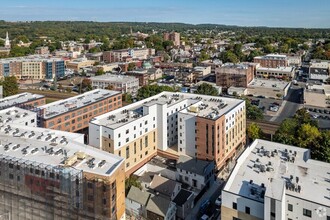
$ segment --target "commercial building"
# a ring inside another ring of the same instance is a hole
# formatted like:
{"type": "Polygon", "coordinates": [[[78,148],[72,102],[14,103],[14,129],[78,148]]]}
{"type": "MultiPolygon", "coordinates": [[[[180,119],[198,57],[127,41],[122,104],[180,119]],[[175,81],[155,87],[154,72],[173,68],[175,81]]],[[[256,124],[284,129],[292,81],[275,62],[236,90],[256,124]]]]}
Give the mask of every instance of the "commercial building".
{"type": "Polygon", "coordinates": [[[46,100],[44,96],[42,95],[34,94],[26,92],[27,93],[23,93],[15,95],[9,96],[0,100],[0,110],[2,109],[6,109],[15,106],[17,106],[25,108],[34,108],[45,104],[46,102],[46,100]]]}
{"type": "Polygon", "coordinates": [[[133,71],[130,71],[125,73],[125,75],[130,76],[132,76],[138,79],[139,81],[139,86],[141,87],[147,85],[148,85],[149,76],[147,72],[148,71],[142,71],[137,70],[133,71]]]}
{"type": "Polygon", "coordinates": [[[262,79],[258,79],[256,78],[248,85],[247,89],[247,93],[248,95],[257,96],[261,96],[269,98],[282,99],[286,96],[291,85],[291,82],[275,80],[262,79]]]}
{"type": "Polygon", "coordinates": [[[262,66],[260,67],[272,68],[283,67],[287,67],[288,65],[288,58],[286,55],[274,54],[267,54],[269,55],[261,56],[254,57],[254,63],[258,63],[262,66]]]}
{"type": "Polygon", "coordinates": [[[125,49],[108,51],[103,52],[103,61],[108,63],[117,62],[121,62],[125,61],[126,58],[130,57],[133,59],[143,60],[149,58],[147,57],[154,56],[155,54],[155,49],[149,48],[131,48],[133,49],[127,48],[129,49],[125,49]]]}
{"type": "Polygon", "coordinates": [[[259,78],[264,78],[268,79],[269,78],[288,79],[293,79],[295,75],[295,67],[285,67],[269,68],[261,67],[256,69],[256,77],[259,78]]]}
{"type": "Polygon", "coordinates": [[[92,87],[95,88],[104,89],[110,86],[114,87],[113,88],[112,90],[116,90],[121,92],[124,93],[136,93],[139,87],[139,79],[135,77],[131,76],[122,75],[108,74],[92,77],[90,79],[92,82],[92,87]]]}
{"type": "Polygon", "coordinates": [[[330,61],[328,60],[311,60],[309,68],[309,78],[315,80],[319,80],[324,81],[330,77],[330,61]]]}
{"type": "Polygon", "coordinates": [[[37,47],[35,50],[35,54],[41,54],[39,55],[49,54],[50,53],[49,50],[48,46],[43,46],[45,47],[37,47]]]}
{"type": "Polygon", "coordinates": [[[67,62],[66,65],[67,68],[77,72],[79,72],[80,69],[86,67],[90,67],[94,65],[96,61],[94,60],[89,60],[86,58],[80,58],[78,59],[77,59],[67,62]]]}
{"type": "Polygon", "coordinates": [[[50,58],[39,56],[32,56],[28,57],[24,57],[12,58],[0,59],[0,78],[8,76],[14,76],[19,79],[25,79],[40,80],[47,79],[51,80],[56,77],[63,77],[65,73],[65,65],[63,60],[59,58],[50,58]]]}
{"type": "Polygon", "coordinates": [[[216,77],[216,82],[217,86],[220,86],[227,89],[232,86],[237,87],[247,87],[247,86],[254,78],[255,65],[249,64],[236,64],[228,63],[224,65],[218,68],[217,67],[215,71],[216,77]]]}
{"type": "Polygon", "coordinates": [[[312,106],[324,108],[330,107],[330,85],[326,85],[325,84],[321,85],[315,85],[309,86],[306,88],[304,88],[303,98],[304,100],[304,104],[308,106],[312,106]]]}
{"type": "Polygon", "coordinates": [[[157,154],[157,151],[166,151],[170,147],[177,148],[178,153],[192,156],[204,160],[214,160],[218,170],[235,157],[236,151],[243,147],[245,143],[245,102],[241,100],[211,96],[182,93],[163,92],[157,95],[94,118],[90,123],[89,128],[89,144],[93,146],[126,158],[126,174],[128,175],[139,168],[157,154]]]}
{"type": "Polygon", "coordinates": [[[172,33],[164,33],[163,36],[164,41],[172,41],[175,47],[176,46],[180,46],[180,33],[174,32],[170,32],[172,33]]]}
{"type": "Polygon", "coordinates": [[[79,135],[65,132],[12,124],[1,124],[0,129],[1,146],[0,151],[0,205],[0,215],[6,219],[121,219],[125,219],[124,168],[124,159],[109,153],[93,148],[75,140],[79,135]]]}
{"type": "Polygon", "coordinates": [[[288,66],[298,67],[301,66],[302,62],[302,55],[300,54],[291,54],[287,56],[288,60],[288,66]]]}
{"type": "Polygon", "coordinates": [[[245,219],[258,220],[264,219],[266,220],[301,219],[317,219],[328,220],[330,216],[329,190],[330,186],[329,176],[330,164],[310,159],[310,149],[301,148],[262,140],[255,140],[238,159],[237,163],[230,176],[222,192],[221,220],[245,219]]]}
{"type": "Polygon", "coordinates": [[[40,127],[48,128],[65,131],[74,132],[79,131],[87,127],[90,120],[95,117],[109,112],[122,106],[121,92],[100,89],[96,89],[77,96],[76,96],[63,100],[56,101],[39,107],[38,112],[39,110],[38,116],[40,127]]]}

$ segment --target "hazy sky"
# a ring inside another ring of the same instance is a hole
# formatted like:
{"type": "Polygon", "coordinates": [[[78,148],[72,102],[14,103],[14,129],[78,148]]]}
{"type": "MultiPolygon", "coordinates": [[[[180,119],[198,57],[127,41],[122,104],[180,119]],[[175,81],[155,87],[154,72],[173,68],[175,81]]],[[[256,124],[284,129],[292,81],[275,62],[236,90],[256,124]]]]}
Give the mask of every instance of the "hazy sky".
{"type": "Polygon", "coordinates": [[[162,22],[180,22],[196,24],[203,23],[208,23],[232,25],[247,26],[296,27],[313,27],[330,28],[330,0],[0,0],[0,20],[13,21],[38,20],[72,20],[107,21],[162,22]]]}

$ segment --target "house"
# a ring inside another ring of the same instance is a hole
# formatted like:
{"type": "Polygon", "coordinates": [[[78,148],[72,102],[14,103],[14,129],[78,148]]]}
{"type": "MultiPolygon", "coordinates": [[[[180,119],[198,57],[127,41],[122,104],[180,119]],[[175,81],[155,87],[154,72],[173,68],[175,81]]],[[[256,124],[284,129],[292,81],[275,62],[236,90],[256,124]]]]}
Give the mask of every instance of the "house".
{"type": "Polygon", "coordinates": [[[177,168],[176,177],[179,182],[187,184],[192,187],[196,189],[201,190],[205,187],[207,187],[208,188],[211,184],[212,185],[215,179],[214,177],[214,173],[215,165],[213,161],[208,161],[196,159],[184,155],[180,155],[179,159],[177,163],[177,168]]]}
{"type": "Polygon", "coordinates": [[[138,178],[139,182],[141,182],[142,187],[146,190],[149,188],[154,176],[157,175],[155,172],[145,172],[143,175],[138,178]]]}
{"type": "Polygon", "coordinates": [[[168,199],[161,196],[152,196],[149,200],[147,206],[146,205],[147,215],[147,219],[150,220],[175,220],[176,218],[176,208],[175,204],[168,199]]]}
{"type": "Polygon", "coordinates": [[[147,72],[149,80],[154,81],[152,80],[156,80],[162,78],[163,74],[163,73],[162,69],[158,68],[149,68],[147,72]]]}
{"type": "Polygon", "coordinates": [[[141,216],[145,218],[146,218],[147,214],[146,209],[147,204],[151,196],[151,194],[147,192],[142,191],[138,188],[134,186],[132,186],[129,191],[126,197],[125,202],[126,208],[126,212],[131,216],[141,216]]]}
{"type": "Polygon", "coordinates": [[[195,197],[193,192],[183,189],[181,189],[178,194],[174,199],[173,201],[176,205],[177,209],[176,215],[178,219],[185,219],[186,216],[190,213],[194,206],[194,199],[195,197]]]}
{"type": "Polygon", "coordinates": [[[179,192],[181,188],[181,184],[177,182],[158,175],[156,175],[154,176],[149,188],[153,193],[162,195],[163,197],[167,198],[172,201],[177,195],[179,192]]]}

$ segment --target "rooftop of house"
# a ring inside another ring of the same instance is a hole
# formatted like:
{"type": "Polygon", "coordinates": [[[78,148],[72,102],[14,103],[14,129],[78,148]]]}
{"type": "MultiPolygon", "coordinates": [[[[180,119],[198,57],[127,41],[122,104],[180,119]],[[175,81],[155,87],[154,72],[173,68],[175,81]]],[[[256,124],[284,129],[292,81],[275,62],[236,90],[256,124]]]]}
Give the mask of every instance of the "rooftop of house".
{"type": "Polygon", "coordinates": [[[136,77],[123,75],[108,74],[104,74],[102,75],[89,78],[92,80],[90,81],[102,81],[114,83],[125,83],[138,82],[138,79],[136,77]]]}
{"type": "Polygon", "coordinates": [[[289,86],[291,82],[275,80],[265,79],[254,78],[249,84],[248,87],[251,88],[261,88],[276,89],[283,90],[288,86],[289,86]]]}
{"type": "Polygon", "coordinates": [[[146,206],[151,195],[150,193],[141,191],[140,189],[132,185],[126,197],[129,199],[134,201],[144,206],[146,206]]]}
{"type": "Polygon", "coordinates": [[[5,109],[16,105],[23,104],[27,102],[28,102],[39,99],[40,99],[45,97],[42,95],[34,94],[26,92],[27,93],[23,93],[15,95],[9,96],[3,99],[0,99],[0,109],[5,109]]]}
{"type": "Polygon", "coordinates": [[[164,198],[160,196],[152,196],[149,200],[146,208],[147,210],[160,216],[161,216],[165,217],[168,210],[170,206],[171,202],[169,199],[164,198]]]}
{"type": "Polygon", "coordinates": [[[133,121],[148,114],[149,113],[143,112],[143,107],[149,107],[155,105],[165,105],[168,107],[174,106],[181,103],[185,103],[186,108],[179,109],[177,110],[184,113],[191,114],[201,117],[210,119],[215,120],[225,114],[232,109],[244,102],[243,100],[213,96],[201,95],[185,93],[174,92],[163,92],[156,95],[110,112],[94,118],[91,122],[97,124],[107,127],[111,129],[116,129],[133,121]]]}
{"type": "MultiPolygon", "coordinates": [[[[176,166],[177,168],[182,170],[191,172],[202,176],[207,175],[206,170],[208,167],[213,165],[213,167],[214,169],[214,162],[212,161],[207,161],[195,159],[184,155],[180,155],[176,166]]],[[[212,169],[212,168],[210,169],[211,171],[212,169]]]]}
{"type": "Polygon", "coordinates": [[[330,204],[330,194],[329,190],[330,186],[330,164],[310,159],[310,151],[307,149],[266,141],[262,140],[255,140],[243,153],[237,161],[237,163],[228,180],[224,190],[256,201],[264,202],[264,196],[276,199],[281,200],[284,192],[288,196],[296,197],[319,204],[330,204]]]}
{"type": "Polygon", "coordinates": [[[102,89],[96,89],[91,91],[90,91],[83,94],[79,95],[63,100],[56,101],[42,106],[39,108],[44,110],[43,114],[43,118],[46,119],[52,118],[57,116],[85,106],[87,106],[105,99],[115,95],[117,95],[121,93],[117,91],[106,90],[102,89]]]}
{"type": "Polygon", "coordinates": [[[23,109],[16,107],[11,107],[6,109],[0,110],[0,123],[12,123],[19,119],[24,118],[28,116],[34,115],[36,118],[36,113],[28,110],[23,109]]]}
{"type": "Polygon", "coordinates": [[[149,188],[154,192],[159,193],[170,198],[171,198],[172,194],[175,189],[177,185],[181,185],[181,184],[177,182],[167,178],[163,177],[159,175],[155,175],[152,180],[149,188]]]}
{"type": "Polygon", "coordinates": [[[287,56],[286,55],[276,54],[269,54],[264,56],[260,56],[254,57],[257,59],[287,59],[287,56]]]}
{"type": "Polygon", "coordinates": [[[186,202],[194,193],[190,191],[183,189],[182,188],[174,199],[173,201],[177,206],[181,206],[185,204],[186,202]]]}
{"type": "Polygon", "coordinates": [[[49,129],[29,127],[14,124],[8,125],[4,124],[0,126],[0,158],[10,158],[15,161],[20,160],[27,164],[32,163],[44,164],[46,166],[51,166],[61,168],[69,167],[86,172],[107,176],[111,174],[124,160],[123,158],[92,147],[84,144],[80,134],[71,133],[49,129]]]}

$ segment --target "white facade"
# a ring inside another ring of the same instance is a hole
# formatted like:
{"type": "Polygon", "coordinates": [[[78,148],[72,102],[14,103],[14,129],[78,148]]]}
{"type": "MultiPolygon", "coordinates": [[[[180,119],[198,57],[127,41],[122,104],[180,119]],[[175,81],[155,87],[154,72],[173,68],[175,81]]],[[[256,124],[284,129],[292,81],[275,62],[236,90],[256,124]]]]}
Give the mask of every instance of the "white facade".
{"type": "Polygon", "coordinates": [[[114,91],[115,90],[120,91],[123,93],[132,93],[137,92],[137,91],[139,87],[139,79],[135,77],[130,76],[118,75],[110,74],[106,74],[104,75],[92,77],[90,78],[92,82],[92,87],[98,89],[104,89],[108,87],[109,86],[113,86],[114,91]]]}
{"type": "Polygon", "coordinates": [[[267,141],[259,140],[255,140],[245,151],[239,158],[235,167],[222,193],[222,220],[237,218],[262,219],[268,220],[297,219],[313,219],[328,220],[330,215],[329,189],[330,185],[329,176],[330,164],[310,159],[310,154],[309,150],[267,141]]]}
{"type": "Polygon", "coordinates": [[[37,113],[19,108],[15,107],[11,107],[11,108],[0,110],[0,123],[7,124],[14,124],[27,126],[32,127],[37,127],[37,113]]]}

